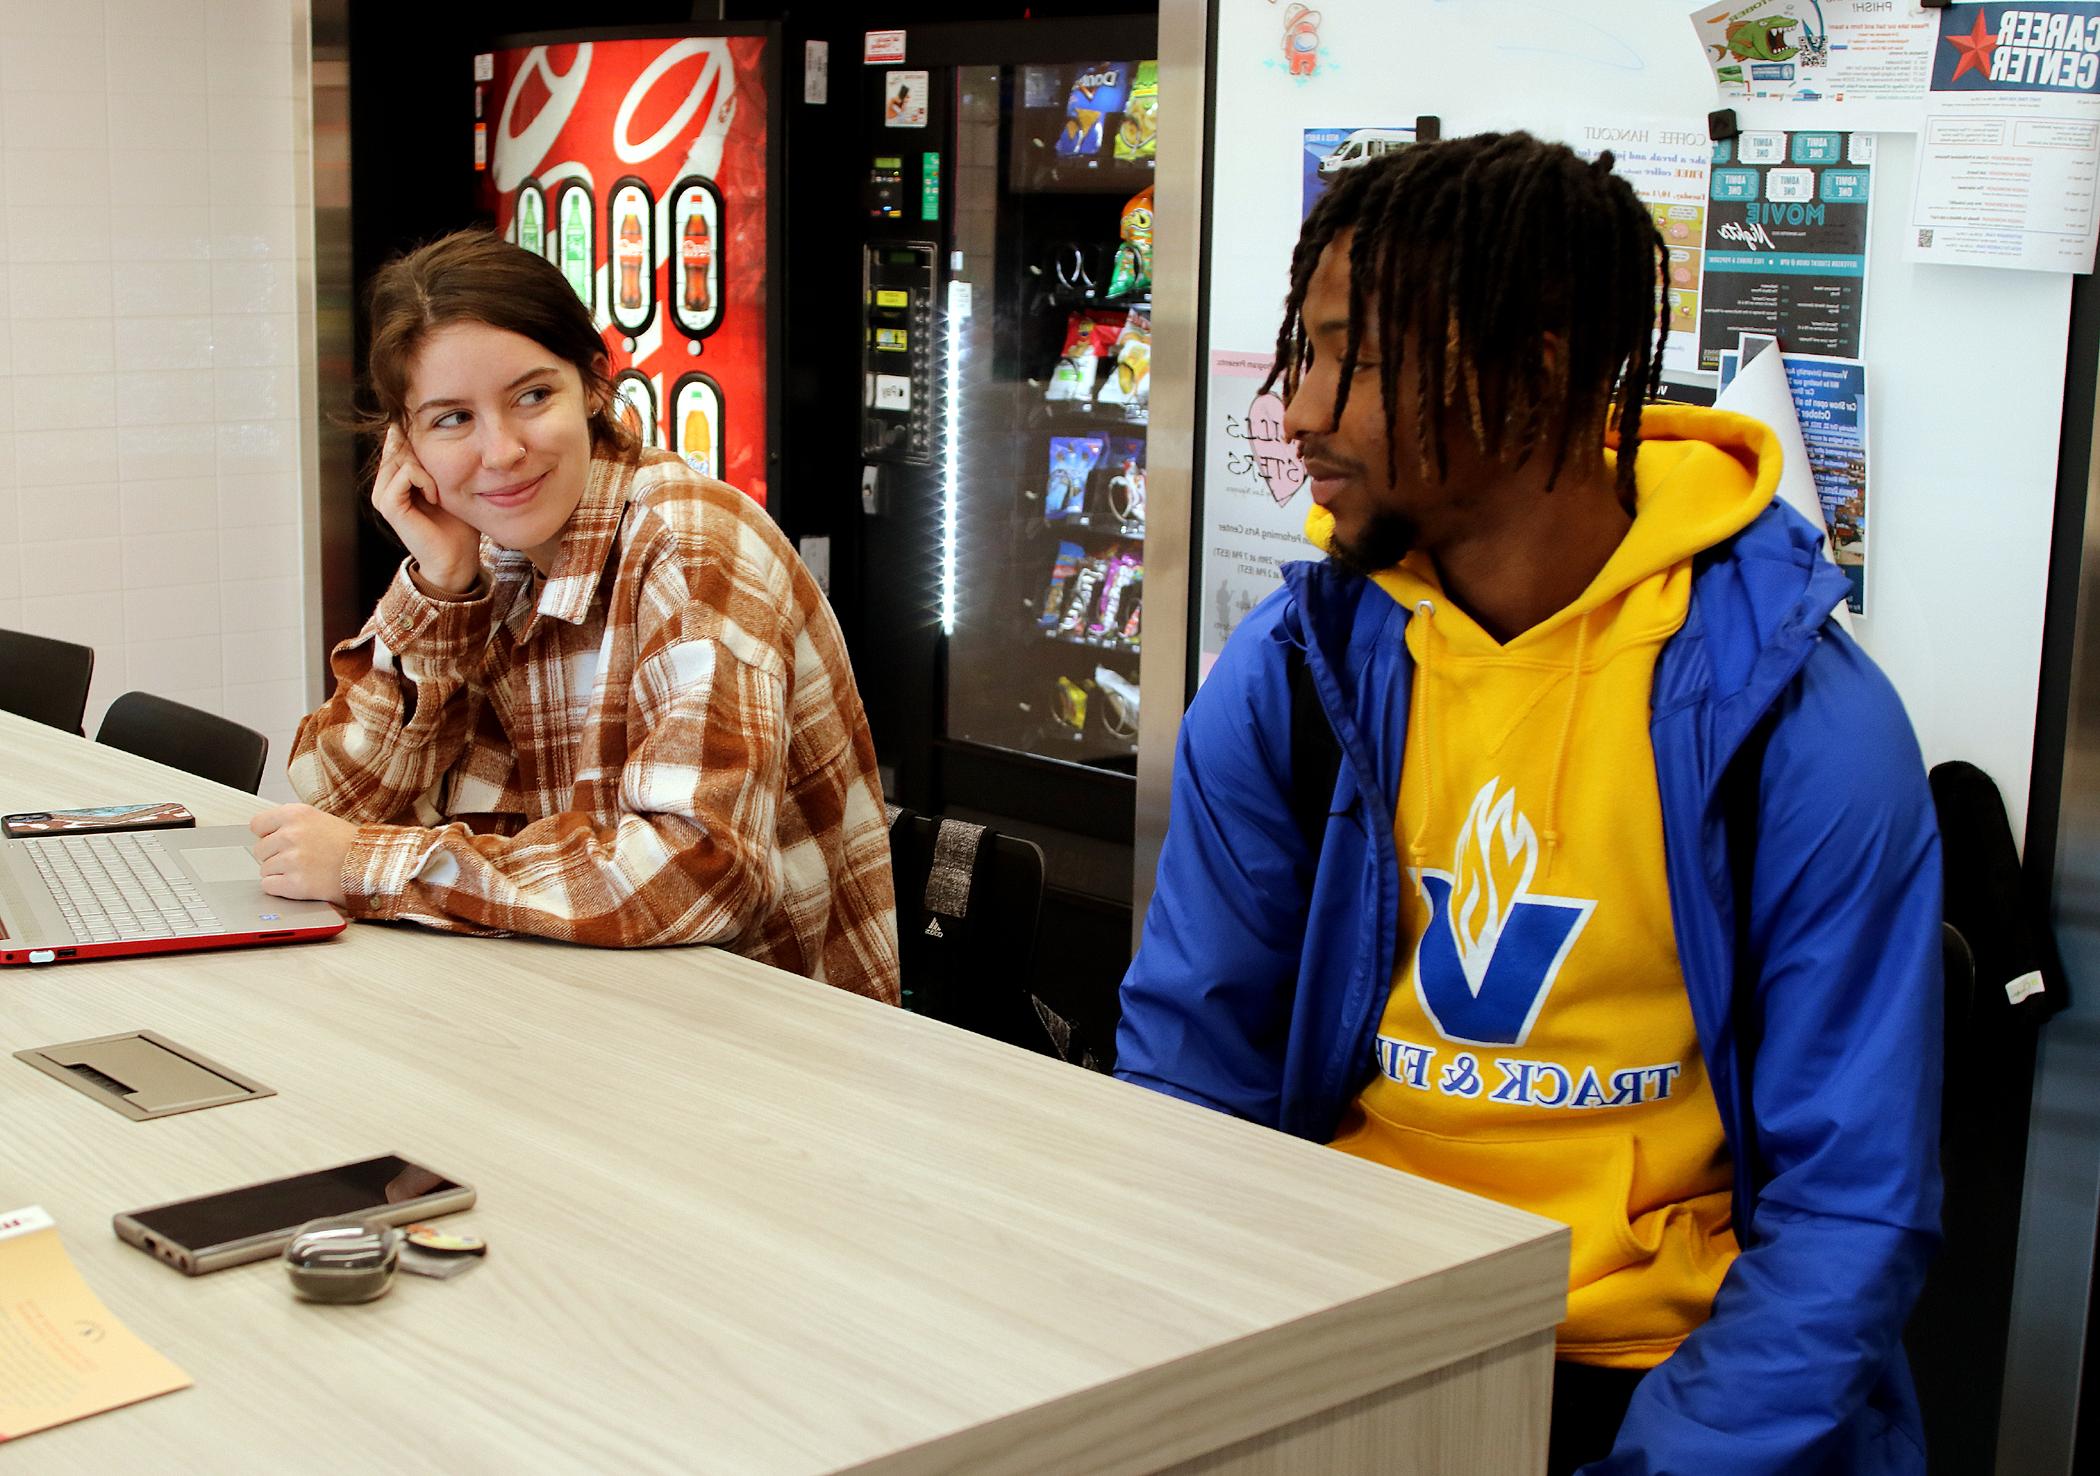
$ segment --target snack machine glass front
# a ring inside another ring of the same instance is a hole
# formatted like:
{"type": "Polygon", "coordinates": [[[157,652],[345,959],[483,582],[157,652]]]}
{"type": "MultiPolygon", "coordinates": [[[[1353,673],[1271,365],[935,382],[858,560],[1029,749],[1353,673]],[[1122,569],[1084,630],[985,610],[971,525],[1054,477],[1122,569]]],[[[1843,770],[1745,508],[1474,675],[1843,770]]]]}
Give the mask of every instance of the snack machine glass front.
{"type": "Polygon", "coordinates": [[[952,239],[935,348],[941,364],[935,443],[943,487],[942,612],[949,639],[946,727],[950,738],[1123,771],[1134,768],[1143,623],[1152,199],[1157,97],[1157,64],[1137,59],[957,68],[952,239]]]}

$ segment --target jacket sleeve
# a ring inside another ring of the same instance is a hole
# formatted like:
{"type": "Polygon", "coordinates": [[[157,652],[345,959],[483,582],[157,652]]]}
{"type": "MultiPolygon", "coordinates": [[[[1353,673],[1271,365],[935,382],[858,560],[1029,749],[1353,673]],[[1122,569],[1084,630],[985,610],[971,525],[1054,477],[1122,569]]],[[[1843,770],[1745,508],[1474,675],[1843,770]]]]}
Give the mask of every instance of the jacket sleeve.
{"type": "Polygon", "coordinates": [[[1177,746],[1170,818],[1138,951],[1123,983],[1116,1074],[1128,1081],[1273,1127],[1279,1126],[1284,1051],[1305,928],[1312,867],[1290,806],[1287,680],[1280,634],[1257,614],[1245,621],[1185,715],[1177,746]]]}
{"type": "Polygon", "coordinates": [[[472,679],[491,637],[493,601],[485,572],[474,597],[455,601],[433,599],[416,588],[405,560],[363,630],[330,653],[335,686],[327,702],[302,722],[288,767],[292,786],[303,800],[333,815],[363,824],[439,818],[431,793],[465,750],[480,700],[472,679]]]}
{"type": "Polygon", "coordinates": [[[1612,1457],[1590,1469],[1601,1474],[1924,1471],[1900,1337],[1938,1240],[1942,1007],[1940,846],[1922,759],[1893,688],[1848,639],[1827,634],[1773,728],[1760,780],[1758,829],[1750,878],[1748,948],[1757,973],[1750,1011],[1754,1054],[1746,1066],[1755,1157],[1752,1222],[1705,1324],[1638,1386],[1612,1457]]]}
{"type": "Polygon", "coordinates": [[[783,872],[776,840],[788,762],[786,661],[772,645],[746,640],[732,649],[714,616],[669,589],[637,618],[637,659],[629,692],[632,746],[618,776],[617,813],[609,824],[575,811],[534,820],[511,834],[475,834],[462,822],[437,827],[363,825],[346,858],[343,883],[352,915],[524,933],[604,947],[733,941],[774,908],[783,872]]]}

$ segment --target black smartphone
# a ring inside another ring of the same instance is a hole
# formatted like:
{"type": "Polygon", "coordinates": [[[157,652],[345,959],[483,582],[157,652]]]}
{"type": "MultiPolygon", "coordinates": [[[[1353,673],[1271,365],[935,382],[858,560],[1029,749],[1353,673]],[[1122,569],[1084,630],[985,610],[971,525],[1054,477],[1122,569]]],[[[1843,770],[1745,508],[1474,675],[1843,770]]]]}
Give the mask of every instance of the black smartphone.
{"type": "Polygon", "coordinates": [[[11,838],[45,838],[107,832],[152,830],[193,827],[196,818],[185,806],[174,801],[87,808],[21,812],[0,816],[0,832],[11,838]]]}
{"type": "Polygon", "coordinates": [[[302,1224],[323,1217],[357,1216],[400,1225],[472,1207],[476,1190],[393,1154],[115,1215],[112,1223],[119,1238],[192,1276],[280,1254],[302,1224]]]}

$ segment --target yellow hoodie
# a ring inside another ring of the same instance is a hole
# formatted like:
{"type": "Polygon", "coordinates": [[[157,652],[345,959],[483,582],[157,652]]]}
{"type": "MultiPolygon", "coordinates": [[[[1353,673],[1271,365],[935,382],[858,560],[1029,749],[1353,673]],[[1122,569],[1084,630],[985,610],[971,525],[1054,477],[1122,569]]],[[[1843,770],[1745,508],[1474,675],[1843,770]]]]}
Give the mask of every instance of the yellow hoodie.
{"type": "MultiPolygon", "coordinates": [[[[1335,1147],[1567,1222],[1573,1231],[1568,1318],[1559,1331],[1559,1355],[1581,1362],[1640,1369],[1662,1362],[1704,1318],[1736,1248],[1730,1221],[1731,1172],[1675,949],[1649,722],[1655,659],[1688,613],[1693,556],[1746,527],[1773,499],[1779,459],[1770,431],[1754,421],[1709,411],[1653,406],[1644,419],[1634,524],[1587,590],[1569,606],[1503,645],[1443,595],[1429,560],[1414,554],[1374,581],[1414,615],[1405,634],[1416,669],[1395,832],[1404,871],[1395,980],[1377,1035],[1377,1071],[1344,1120],[1335,1147]]],[[[1307,533],[1325,547],[1333,520],[1316,508],[1307,533]]]]}

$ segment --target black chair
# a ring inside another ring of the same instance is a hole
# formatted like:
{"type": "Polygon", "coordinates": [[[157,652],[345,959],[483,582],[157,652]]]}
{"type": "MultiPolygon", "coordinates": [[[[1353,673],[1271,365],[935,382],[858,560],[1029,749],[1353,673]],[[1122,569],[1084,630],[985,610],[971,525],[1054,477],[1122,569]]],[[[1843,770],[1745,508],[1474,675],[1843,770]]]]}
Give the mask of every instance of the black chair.
{"type": "Polygon", "coordinates": [[[1068,1020],[1045,1003],[1032,987],[1035,945],[1044,889],[1044,854],[1033,842],[962,822],[897,811],[890,829],[905,1007],[943,1022],[1064,1060],[1083,1062],[1090,1053],[1068,1020]]]}
{"type": "Polygon", "coordinates": [[[234,788],[257,793],[269,752],[267,738],[251,729],[203,710],[151,694],[136,691],[123,694],[110,705],[95,740],[234,788]]]}
{"type": "Polygon", "coordinates": [[[1990,1470],[1995,1455],[2026,1162],[2026,1141],[2039,1029],[2063,1000],[2064,974],[2045,923],[2029,902],[2026,879],[2001,795],[1987,776],[1970,764],[1937,765],[1930,776],[1943,845],[1944,1082],[1940,1155],[1944,1187],[1941,1249],[1903,1338],[1924,1410],[1929,1468],[1934,1474],[1990,1470]],[[2032,973],[2047,980],[2039,994],[2007,989],[2032,973]]]}
{"type": "Polygon", "coordinates": [[[77,734],[84,732],[83,717],[94,664],[93,647],[0,628],[0,709],[77,734]]]}

